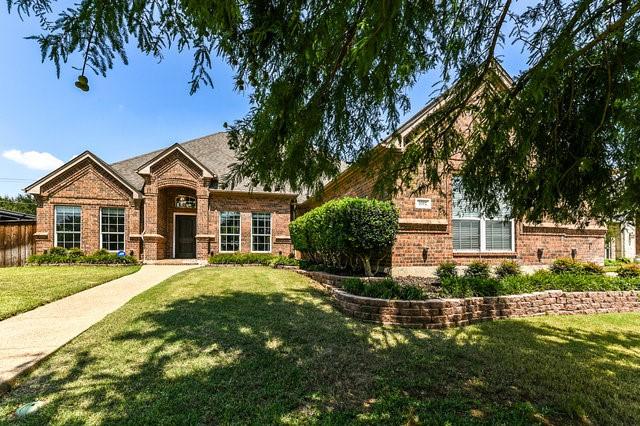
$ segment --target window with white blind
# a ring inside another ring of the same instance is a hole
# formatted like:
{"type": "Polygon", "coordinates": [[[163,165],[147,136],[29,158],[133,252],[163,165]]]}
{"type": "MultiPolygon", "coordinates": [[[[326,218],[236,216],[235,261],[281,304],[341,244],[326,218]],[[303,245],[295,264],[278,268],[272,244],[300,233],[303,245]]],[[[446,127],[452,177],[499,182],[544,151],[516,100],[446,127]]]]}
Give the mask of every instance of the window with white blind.
{"type": "Polygon", "coordinates": [[[240,250],[240,212],[220,212],[220,252],[235,252],[240,250]]]}
{"type": "Polygon", "coordinates": [[[453,251],[467,251],[474,252],[495,251],[506,252],[514,250],[514,242],[513,235],[514,227],[513,220],[509,219],[509,210],[504,206],[496,217],[488,218],[483,216],[478,209],[470,205],[465,198],[459,180],[454,178],[453,191],[453,251]]]}
{"type": "Polygon", "coordinates": [[[252,252],[271,252],[271,213],[252,213],[252,252]]]}

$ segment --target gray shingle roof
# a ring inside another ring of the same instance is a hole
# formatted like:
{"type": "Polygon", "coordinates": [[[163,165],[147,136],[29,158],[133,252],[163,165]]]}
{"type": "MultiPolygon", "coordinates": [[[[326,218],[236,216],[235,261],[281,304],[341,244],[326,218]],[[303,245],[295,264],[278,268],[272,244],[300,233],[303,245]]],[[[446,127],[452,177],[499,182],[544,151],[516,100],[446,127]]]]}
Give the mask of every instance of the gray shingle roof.
{"type": "MultiPolygon", "coordinates": [[[[221,179],[227,174],[231,165],[236,159],[234,151],[228,146],[228,136],[226,132],[220,132],[214,134],[180,143],[183,148],[221,179]]],[[[164,151],[167,148],[163,148],[151,152],[127,159],[111,164],[112,168],[125,179],[134,186],[142,191],[145,179],[136,172],[140,167],[164,151]]],[[[234,187],[234,190],[250,190],[250,184],[248,181],[244,181],[234,187]]]]}

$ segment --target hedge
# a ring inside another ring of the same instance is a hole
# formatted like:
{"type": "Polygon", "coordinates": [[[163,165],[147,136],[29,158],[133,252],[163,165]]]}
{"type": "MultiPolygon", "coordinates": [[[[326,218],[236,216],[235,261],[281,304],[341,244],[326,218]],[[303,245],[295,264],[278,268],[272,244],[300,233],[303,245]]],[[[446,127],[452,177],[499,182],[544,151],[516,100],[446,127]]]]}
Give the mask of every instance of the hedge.
{"type": "Polygon", "coordinates": [[[319,207],[308,212],[290,223],[289,228],[292,242],[296,250],[302,252],[305,258],[315,263],[340,270],[363,271],[366,276],[372,276],[378,272],[382,263],[389,254],[398,232],[398,212],[392,203],[370,199],[346,197],[328,202],[319,207]]]}
{"type": "Polygon", "coordinates": [[[244,264],[257,264],[267,266],[277,266],[281,265],[292,266],[297,266],[298,262],[296,259],[284,256],[280,256],[260,253],[224,253],[212,255],[209,259],[209,264],[235,264],[239,265],[244,264]]]}
{"type": "Polygon", "coordinates": [[[122,264],[126,265],[137,264],[138,260],[132,256],[121,256],[103,249],[97,251],[89,255],[84,254],[79,248],[66,249],[61,247],[54,247],[39,255],[32,255],[27,259],[27,263],[40,265],[47,264],[122,264]]]}
{"type": "Polygon", "coordinates": [[[444,295],[452,297],[493,296],[519,294],[550,290],[560,290],[568,292],[601,291],[615,291],[640,290],[640,278],[611,277],[597,274],[573,273],[569,272],[561,273],[555,273],[547,271],[539,271],[530,275],[522,275],[508,276],[501,279],[491,278],[463,277],[454,277],[444,278],[441,283],[441,288],[444,295]]]}

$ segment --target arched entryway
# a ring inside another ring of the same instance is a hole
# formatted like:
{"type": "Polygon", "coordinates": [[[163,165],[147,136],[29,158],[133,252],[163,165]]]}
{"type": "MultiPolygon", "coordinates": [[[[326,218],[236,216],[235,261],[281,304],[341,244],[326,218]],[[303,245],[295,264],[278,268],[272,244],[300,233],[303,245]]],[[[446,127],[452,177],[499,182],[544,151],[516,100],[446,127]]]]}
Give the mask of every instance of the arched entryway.
{"type": "Polygon", "coordinates": [[[170,186],[159,189],[158,194],[158,227],[159,233],[165,237],[164,252],[164,258],[191,259],[196,259],[197,207],[196,189],[186,187],[176,186],[170,186]]]}

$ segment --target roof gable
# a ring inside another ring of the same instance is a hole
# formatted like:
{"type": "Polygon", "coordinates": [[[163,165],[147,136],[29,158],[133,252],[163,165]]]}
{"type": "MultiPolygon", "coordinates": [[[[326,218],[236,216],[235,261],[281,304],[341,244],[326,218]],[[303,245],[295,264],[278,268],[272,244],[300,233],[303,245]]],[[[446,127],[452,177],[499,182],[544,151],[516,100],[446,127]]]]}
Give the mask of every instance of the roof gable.
{"type": "Polygon", "coordinates": [[[202,177],[207,178],[213,178],[217,176],[199,161],[180,144],[176,143],[163,151],[145,163],[136,170],[139,175],[147,175],[151,174],[151,167],[163,159],[175,152],[179,152],[195,165],[202,171],[202,177]]]}
{"type": "Polygon", "coordinates": [[[143,198],[142,194],[130,183],[117,173],[113,168],[89,151],[85,151],[71,160],[32,184],[25,188],[25,192],[34,195],[40,195],[42,186],[85,160],[89,160],[102,169],[125,187],[131,191],[133,198],[143,198]]]}

